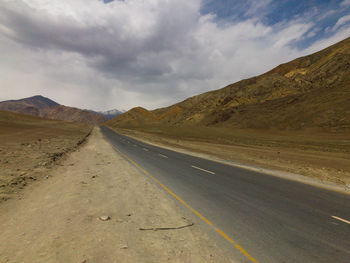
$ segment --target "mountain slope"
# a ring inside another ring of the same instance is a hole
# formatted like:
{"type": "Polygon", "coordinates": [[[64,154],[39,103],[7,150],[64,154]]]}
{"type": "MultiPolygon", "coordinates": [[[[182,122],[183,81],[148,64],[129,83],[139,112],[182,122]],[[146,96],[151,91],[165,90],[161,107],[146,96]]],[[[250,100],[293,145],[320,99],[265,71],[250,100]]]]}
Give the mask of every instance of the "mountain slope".
{"type": "MultiPolygon", "coordinates": [[[[350,130],[350,37],[340,42],[323,50],[308,56],[303,57],[281,65],[264,74],[229,85],[221,89],[198,95],[176,104],[165,108],[155,110],[147,113],[152,119],[153,125],[166,126],[204,126],[263,129],[275,129],[290,130],[311,129],[327,131],[350,130]]],[[[123,114],[108,122],[108,125],[116,127],[141,127],[147,122],[144,118],[145,112],[137,115],[133,108],[130,112],[123,114]],[[132,123],[129,119],[131,111],[133,118],[132,123]]]]}
{"type": "Polygon", "coordinates": [[[102,115],[83,110],[76,108],[69,107],[61,105],[45,97],[39,95],[31,97],[18,100],[11,100],[0,102],[0,110],[13,112],[35,116],[44,118],[62,120],[74,122],[78,122],[92,125],[101,124],[106,120],[102,115]]]}
{"type": "Polygon", "coordinates": [[[35,96],[18,100],[11,100],[0,102],[0,110],[15,112],[25,114],[36,116],[40,116],[40,109],[51,107],[58,106],[59,104],[49,99],[39,95],[35,96]]]}
{"type": "Polygon", "coordinates": [[[6,106],[11,107],[13,105],[34,106],[38,108],[44,108],[49,107],[56,106],[60,105],[58,103],[48,98],[44,97],[40,95],[36,95],[31,97],[17,100],[9,100],[1,102],[2,106],[2,107],[6,107],[3,105],[8,105],[6,106]]]}
{"type": "Polygon", "coordinates": [[[86,110],[82,110],[77,108],[60,105],[58,106],[46,108],[41,111],[39,116],[42,117],[50,119],[55,119],[68,121],[73,122],[78,122],[93,125],[98,125],[104,123],[106,120],[102,115],[94,113],[91,112],[86,110]]]}

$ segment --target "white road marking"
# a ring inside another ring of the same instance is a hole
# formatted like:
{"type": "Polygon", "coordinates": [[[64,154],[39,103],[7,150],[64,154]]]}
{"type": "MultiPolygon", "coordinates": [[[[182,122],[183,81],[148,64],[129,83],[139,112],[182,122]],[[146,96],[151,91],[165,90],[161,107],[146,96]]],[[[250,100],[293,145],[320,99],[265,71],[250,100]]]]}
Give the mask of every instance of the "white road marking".
{"type": "Polygon", "coordinates": [[[346,220],[336,216],[332,216],[332,218],[339,220],[345,223],[350,224],[350,221],[346,220]]]}
{"type": "Polygon", "coordinates": [[[197,169],[211,174],[215,174],[215,173],[201,168],[193,165],[191,165],[191,167],[197,169]]]}
{"type": "Polygon", "coordinates": [[[165,155],[161,154],[158,155],[164,158],[169,158],[165,155]]]}
{"type": "Polygon", "coordinates": [[[144,148],[142,149],[145,151],[150,151],[148,149],[144,148]]]}
{"type": "Polygon", "coordinates": [[[132,144],[136,147],[138,145],[134,144],[132,144]]]}

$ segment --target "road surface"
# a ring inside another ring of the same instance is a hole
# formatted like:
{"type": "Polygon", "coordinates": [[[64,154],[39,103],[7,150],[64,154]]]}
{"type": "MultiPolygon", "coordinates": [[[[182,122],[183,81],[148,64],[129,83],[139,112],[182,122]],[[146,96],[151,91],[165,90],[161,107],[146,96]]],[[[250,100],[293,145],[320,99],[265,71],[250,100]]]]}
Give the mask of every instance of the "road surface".
{"type": "Polygon", "coordinates": [[[339,193],[284,179],[227,165],[213,161],[184,154],[150,145],[116,133],[107,127],[101,127],[104,136],[114,147],[117,152],[122,155],[181,202],[186,208],[193,212],[193,217],[201,218],[205,224],[216,231],[216,240],[226,240],[225,244],[232,249],[232,258],[238,262],[350,262],[350,195],[339,193]]]}

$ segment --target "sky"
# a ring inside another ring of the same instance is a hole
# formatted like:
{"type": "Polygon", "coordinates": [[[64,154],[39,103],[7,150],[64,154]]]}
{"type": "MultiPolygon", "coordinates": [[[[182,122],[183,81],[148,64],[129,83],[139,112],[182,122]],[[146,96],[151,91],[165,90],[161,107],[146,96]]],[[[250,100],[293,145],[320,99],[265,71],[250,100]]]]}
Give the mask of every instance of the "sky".
{"type": "Polygon", "coordinates": [[[38,0],[0,0],[0,100],[18,99],[39,94],[50,98],[64,105],[96,110],[120,109],[125,110],[138,106],[153,109],[170,105],[197,94],[221,88],[231,83],[263,73],[282,63],[315,52],[350,36],[350,0],[310,0],[306,1],[294,0],[240,0],[234,1],[220,0],[38,0]]]}

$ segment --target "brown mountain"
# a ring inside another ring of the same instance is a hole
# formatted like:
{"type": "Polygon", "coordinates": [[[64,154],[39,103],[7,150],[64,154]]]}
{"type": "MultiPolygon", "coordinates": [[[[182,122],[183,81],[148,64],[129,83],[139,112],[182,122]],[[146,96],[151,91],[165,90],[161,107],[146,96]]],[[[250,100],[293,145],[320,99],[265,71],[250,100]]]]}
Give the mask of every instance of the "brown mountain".
{"type": "Polygon", "coordinates": [[[97,125],[101,124],[106,121],[106,120],[102,115],[85,110],[80,109],[61,105],[45,97],[41,96],[34,96],[32,97],[26,98],[18,100],[11,100],[0,102],[0,110],[20,113],[35,116],[51,119],[63,120],[73,122],[78,122],[93,125],[97,125]]]}
{"type": "Polygon", "coordinates": [[[296,59],[288,63],[281,65],[262,75],[231,84],[221,89],[198,95],[171,106],[151,111],[140,108],[135,108],[123,114],[106,123],[111,127],[141,128],[146,125],[154,127],[174,127],[195,126],[236,128],[294,130],[314,130],[327,131],[350,130],[350,37],[340,42],[314,54],[296,59]]]}

